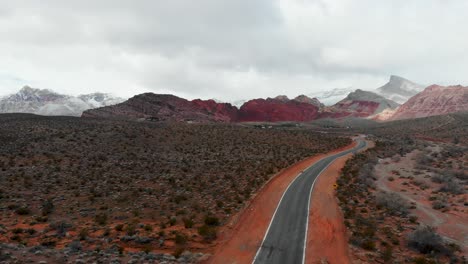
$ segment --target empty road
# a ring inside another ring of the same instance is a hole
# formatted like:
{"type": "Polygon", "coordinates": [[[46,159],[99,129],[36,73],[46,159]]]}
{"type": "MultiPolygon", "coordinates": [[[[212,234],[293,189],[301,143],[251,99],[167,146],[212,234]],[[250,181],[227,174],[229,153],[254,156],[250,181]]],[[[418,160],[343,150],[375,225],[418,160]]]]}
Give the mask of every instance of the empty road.
{"type": "Polygon", "coordinates": [[[296,178],[288,187],[282,197],[270,223],[264,239],[253,261],[254,264],[276,264],[274,263],[283,264],[305,263],[305,254],[308,219],[310,203],[310,197],[316,178],[336,159],[350,153],[361,149],[366,146],[366,142],[362,140],[358,140],[357,146],[352,149],[330,156],[324,158],[320,160],[300,174],[296,178]]]}

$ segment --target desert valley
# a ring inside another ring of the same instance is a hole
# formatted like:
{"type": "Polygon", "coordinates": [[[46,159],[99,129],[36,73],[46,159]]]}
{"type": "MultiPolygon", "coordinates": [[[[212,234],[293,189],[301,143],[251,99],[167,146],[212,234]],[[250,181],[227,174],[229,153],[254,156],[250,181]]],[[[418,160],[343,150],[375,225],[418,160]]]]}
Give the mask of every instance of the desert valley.
{"type": "Polygon", "coordinates": [[[467,0],[398,0],[386,1],[364,0],[175,0],[165,1],[137,0],[23,1],[3,1],[0,7],[0,264],[359,264],[468,264],[468,67],[467,0]]]}
{"type": "MultiPolygon", "coordinates": [[[[318,183],[317,192],[332,188],[328,193],[336,198],[311,197],[311,209],[336,205],[332,219],[325,218],[328,209],[318,209],[320,216],[311,216],[319,223],[308,230],[324,237],[315,237],[308,243],[312,251],[322,239],[339,239],[344,249],[339,255],[340,261],[356,263],[404,263],[411,259],[414,263],[464,263],[467,250],[467,198],[468,88],[460,86],[445,87],[434,85],[419,90],[401,105],[375,92],[355,90],[334,104],[326,106],[317,99],[302,95],[290,100],[284,96],[246,101],[240,108],[211,100],[187,100],[175,96],[148,93],[135,96],[123,102],[104,107],[85,109],[80,117],[34,115],[36,109],[63,102],[44,90],[23,88],[17,96],[4,97],[2,107],[5,112],[14,112],[21,108],[30,113],[6,113],[0,115],[0,182],[0,239],[1,261],[7,263],[39,262],[56,263],[122,262],[187,263],[249,263],[260,245],[244,241],[261,241],[272,213],[284,188],[296,177],[293,169],[312,165],[314,159],[336,150],[349,148],[356,137],[366,139],[368,147],[351,157],[347,156],[327,170],[328,183],[318,183]],[[250,216],[252,210],[265,211],[263,216],[250,216]],[[337,228],[332,236],[322,231],[337,228]],[[245,243],[245,249],[239,251],[239,243],[245,243]]],[[[388,98],[397,97],[413,82],[393,75],[384,87],[388,98]]],[[[311,252],[309,262],[336,263],[337,253],[323,255],[311,252]]]]}

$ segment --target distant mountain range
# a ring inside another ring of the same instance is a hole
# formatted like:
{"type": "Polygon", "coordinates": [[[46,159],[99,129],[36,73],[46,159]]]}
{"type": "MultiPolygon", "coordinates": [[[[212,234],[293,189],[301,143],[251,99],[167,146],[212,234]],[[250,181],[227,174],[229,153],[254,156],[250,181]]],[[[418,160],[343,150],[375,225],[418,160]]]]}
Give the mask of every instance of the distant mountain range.
{"type": "Polygon", "coordinates": [[[387,109],[395,109],[398,104],[372,92],[358,90],[350,94],[343,100],[332,106],[326,107],[317,99],[302,95],[292,99],[282,95],[273,98],[248,100],[239,108],[228,103],[220,103],[213,100],[188,100],[171,95],[166,95],[147,93],[135,96],[124,102],[116,105],[88,110],[83,113],[83,117],[92,118],[108,118],[168,121],[205,122],[277,122],[290,121],[305,122],[323,118],[361,117],[365,118],[379,113],[387,109]]]}
{"type": "Polygon", "coordinates": [[[74,96],[60,94],[47,89],[37,89],[25,86],[18,93],[6,96],[0,98],[0,113],[31,113],[41,115],[56,116],[60,115],[69,116],[81,116],[83,111],[94,108],[107,106],[119,103],[124,101],[124,99],[116,97],[103,93],[96,93],[74,96]]]}
{"type": "Polygon", "coordinates": [[[204,100],[198,99],[190,101],[173,95],[167,95],[148,93],[137,95],[127,100],[100,93],[76,96],[63,95],[47,90],[42,90],[25,87],[15,94],[0,98],[0,113],[10,113],[14,112],[29,113],[44,115],[65,115],[102,118],[141,119],[168,121],[213,122],[276,122],[289,121],[306,122],[318,119],[329,118],[362,118],[380,121],[423,117],[463,111],[468,111],[468,87],[454,86],[445,87],[434,85],[424,89],[419,85],[398,76],[391,76],[387,84],[373,91],[366,91],[359,89],[353,91],[349,88],[337,89],[319,94],[314,93],[328,102],[334,101],[339,97],[338,101],[331,105],[324,104],[319,98],[301,95],[291,99],[284,95],[263,99],[262,98],[240,101],[235,105],[214,100],[204,100]],[[398,104],[403,101],[403,105],[398,104]]]}

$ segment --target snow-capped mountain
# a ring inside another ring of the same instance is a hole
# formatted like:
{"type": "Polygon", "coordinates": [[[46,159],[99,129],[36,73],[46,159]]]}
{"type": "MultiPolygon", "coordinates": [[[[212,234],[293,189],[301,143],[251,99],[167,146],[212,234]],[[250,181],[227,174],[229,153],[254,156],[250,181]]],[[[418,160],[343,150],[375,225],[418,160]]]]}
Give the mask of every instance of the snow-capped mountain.
{"type": "Polygon", "coordinates": [[[124,101],[124,99],[101,93],[96,93],[76,96],[63,95],[47,89],[37,89],[25,86],[17,93],[0,98],[0,113],[29,113],[54,116],[60,115],[71,116],[80,116],[82,112],[89,109],[112,105],[124,101]]]}
{"type": "Polygon", "coordinates": [[[354,89],[350,87],[346,88],[337,88],[327,91],[316,92],[308,94],[307,96],[312,98],[316,98],[322,103],[327,106],[333,105],[338,102],[340,101],[350,94],[350,93],[354,91],[354,89]]]}
{"type": "Polygon", "coordinates": [[[377,93],[383,96],[400,104],[402,104],[409,100],[413,96],[424,90],[425,86],[412,82],[404,78],[398,76],[392,75],[388,83],[381,87],[376,90],[377,93]]]}

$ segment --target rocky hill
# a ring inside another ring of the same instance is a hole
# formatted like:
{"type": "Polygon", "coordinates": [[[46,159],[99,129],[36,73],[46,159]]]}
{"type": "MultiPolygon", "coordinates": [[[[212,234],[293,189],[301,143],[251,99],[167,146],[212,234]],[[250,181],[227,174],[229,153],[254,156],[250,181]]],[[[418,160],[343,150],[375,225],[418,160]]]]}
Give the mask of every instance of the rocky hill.
{"type": "Polygon", "coordinates": [[[320,114],[320,118],[324,118],[359,117],[369,117],[380,113],[386,110],[390,109],[394,109],[398,107],[398,103],[391,100],[385,98],[375,93],[358,89],[351,93],[344,99],[332,106],[327,108],[320,114]]]}
{"type": "Polygon", "coordinates": [[[377,93],[383,96],[400,104],[405,103],[410,98],[420,92],[424,89],[424,85],[417,84],[404,78],[398,76],[392,75],[388,83],[381,87],[376,90],[377,93]]]}
{"type": "Polygon", "coordinates": [[[237,121],[238,112],[237,108],[227,103],[218,103],[213,100],[196,100],[190,101],[173,95],[145,93],[133,97],[126,101],[117,105],[89,110],[84,112],[82,116],[87,117],[113,118],[122,119],[147,119],[163,121],[169,120],[173,121],[216,122],[233,122],[237,121]]]}
{"type": "Polygon", "coordinates": [[[0,98],[0,113],[31,113],[41,115],[55,116],[59,115],[70,116],[80,116],[82,112],[88,109],[112,105],[123,101],[123,99],[111,96],[112,95],[101,93],[97,93],[82,95],[76,97],[57,93],[47,89],[37,89],[25,86],[17,93],[0,98]]]}
{"type": "Polygon", "coordinates": [[[468,111],[468,87],[459,86],[450,86],[446,87],[437,85],[433,85],[428,87],[422,92],[416,95],[399,107],[397,111],[391,116],[390,120],[418,118],[458,112],[468,111]]]}
{"type": "Polygon", "coordinates": [[[302,122],[316,120],[319,114],[319,107],[315,103],[307,102],[309,100],[298,101],[300,100],[290,100],[286,97],[277,98],[259,99],[251,100],[247,102],[240,108],[238,121],[243,122],[253,121],[266,122],[293,121],[298,121],[302,122]]]}

